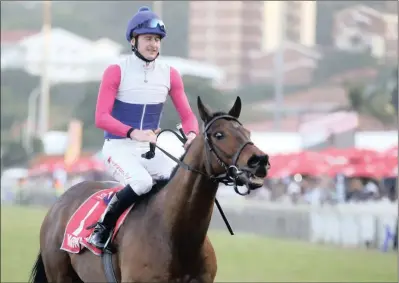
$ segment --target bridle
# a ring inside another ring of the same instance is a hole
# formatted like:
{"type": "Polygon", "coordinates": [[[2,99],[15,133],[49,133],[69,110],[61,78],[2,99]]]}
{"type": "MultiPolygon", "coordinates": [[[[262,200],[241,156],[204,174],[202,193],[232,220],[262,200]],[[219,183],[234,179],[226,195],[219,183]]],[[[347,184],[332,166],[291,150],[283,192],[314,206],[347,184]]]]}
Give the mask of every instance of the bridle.
{"type": "MultiPolygon", "coordinates": [[[[187,170],[200,174],[217,183],[222,183],[229,186],[233,186],[236,193],[243,196],[250,194],[250,190],[248,187],[246,192],[242,193],[238,190],[237,186],[244,184],[238,178],[245,172],[237,168],[237,162],[241,153],[247,145],[254,145],[249,139],[241,145],[233,156],[231,165],[226,164],[219,155],[218,152],[224,152],[211,141],[208,131],[214,122],[221,119],[225,119],[230,121],[234,121],[241,125],[242,125],[236,118],[230,115],[224,114],[215,117],[206,123],[204,125],[203,135],[206,149],[205,153],[206,160],[205,167],[207,172],[203,172],[192,167],[179,160],[162,148],[157,145],[150,143],[150,151],[142,155],[143,158],[150,159],[155,156],[155,148],[157,148],[174,161],[181,167],[187,170]],[[211,161],[211,155],[212,153],[217,162],[226,172],[216,175],[212,174],[211,161]]],[[[183,132],[180,131],[183,137],[179,136],[176,132],[168,129],[163,129],[158,135],[158,136],[162,133],[168,131],[174,134],[182,143],[187,142],[183,132]]]]}
{"type": "Polygon", "coordinates": [[[206,167],[206,171],[210,174],[209,177],[212,181],[222,183],[226,185],[233,185],[235,192],[241,195],[246,195],[250,193],[250,191],[247,187],[247,193],[242,193],[237,190],[237,185],[242,185],[238,179],[239,176],[245,172],[239,170],[237,166],[237,162],[242,152],[247,145],[253,145],[253,142],[246,140],[238,149],[232,158],[232,165],[227,165],[222,159],[216,151],[223,152],[220,148],[213,144],[208,133],[209,129],[214,122],[220,119],[225,119],[234,121],[241,125],[242,125],[236,118],[230,115],[220,115],[210,120],[204,127],[203,136],[204,134],[205,145],[206,149],[205,153],[206,161],[205,165],[206,167]],[[210,173],[212,172],[210,158],[212,152],[217,162],[225,171],[225,172],[216,176],[210,173]]]}

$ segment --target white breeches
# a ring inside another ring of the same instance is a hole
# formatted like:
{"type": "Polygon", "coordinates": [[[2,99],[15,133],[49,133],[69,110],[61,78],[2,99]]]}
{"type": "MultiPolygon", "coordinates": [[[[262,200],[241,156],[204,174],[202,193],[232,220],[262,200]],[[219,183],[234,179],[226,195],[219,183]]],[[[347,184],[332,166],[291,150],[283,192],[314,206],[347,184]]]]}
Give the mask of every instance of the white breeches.
{"type": "Polygon", "coordinates": [[[124,185],[129,184],[136,194],[141,195],[150,191],[153,185],[153,180],[164,179],[169,178],[173,169],[177,164],[158,149],[155,152],[155,157],[151,159],[146,159],[140,156],[149,151],[149,143],[126,139],[111,139],[104,142],[102,153],[106,166],[107,170],[116,180],[124,185]]]}

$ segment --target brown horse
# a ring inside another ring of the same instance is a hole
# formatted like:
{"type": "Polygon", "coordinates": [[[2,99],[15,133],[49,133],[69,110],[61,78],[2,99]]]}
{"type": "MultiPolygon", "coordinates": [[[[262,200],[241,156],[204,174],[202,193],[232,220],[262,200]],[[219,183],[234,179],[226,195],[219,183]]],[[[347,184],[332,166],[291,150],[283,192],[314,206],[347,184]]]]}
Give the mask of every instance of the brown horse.
{"type": "MultiPolygon", "coordinates": [[[[227,179],[246,186],[250,190],[261,187],[269,166],[268,157],[250,141],[250,134],[238,120],[241,110],[241,101],[238,96],[229,113],[218,112],[213,114],[198,96],[198,107],[201,119],[204,123],[203,131],[196,138],[181,159],[181,163],[175,169],[168,182],[160,183],[130,211],[113,242],[117,247],[113,262],[116,279],[120,282],[214,282],[217,270],[216,256],[212,245],[207,236],[219,183],[227,179]]],[[[116,185],[99,182],[82,182],[72,187],[63,194],[47,213],[40,231],[40,251],[31,275],[30,282],[40,283],[49,282],[107,282],[100,258],[86,249],[77,255],[63,251],[60,247],[68,220],[82,202],[95,192],[116,185]]]]}

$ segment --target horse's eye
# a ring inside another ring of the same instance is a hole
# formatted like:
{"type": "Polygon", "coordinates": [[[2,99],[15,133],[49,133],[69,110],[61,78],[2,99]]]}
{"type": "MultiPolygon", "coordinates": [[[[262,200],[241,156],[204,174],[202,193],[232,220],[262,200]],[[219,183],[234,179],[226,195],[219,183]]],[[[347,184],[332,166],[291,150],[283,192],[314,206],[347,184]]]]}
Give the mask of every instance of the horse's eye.
{"type": "Polygon", "coordinates": [[[214,135],[215,138],[219,140],[223,139],[224,137],[223,133],[219,132],[216,132],[214,135]]]}

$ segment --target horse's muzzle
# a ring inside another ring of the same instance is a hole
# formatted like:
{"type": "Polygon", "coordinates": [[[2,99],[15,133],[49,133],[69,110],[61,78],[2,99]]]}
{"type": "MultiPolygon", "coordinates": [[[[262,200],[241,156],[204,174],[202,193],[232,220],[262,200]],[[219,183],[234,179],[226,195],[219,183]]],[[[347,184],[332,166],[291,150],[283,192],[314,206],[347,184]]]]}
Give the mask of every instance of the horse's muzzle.
{"type": "Polygon", "coordinates": [[[248,168],[251,174],[257,176],[255,177],[263,178],[267,176],[267,170],[269,167],[269,156],[267,155],[255,155],[255,154],[251,156],[247,162],[248,168]]]}

